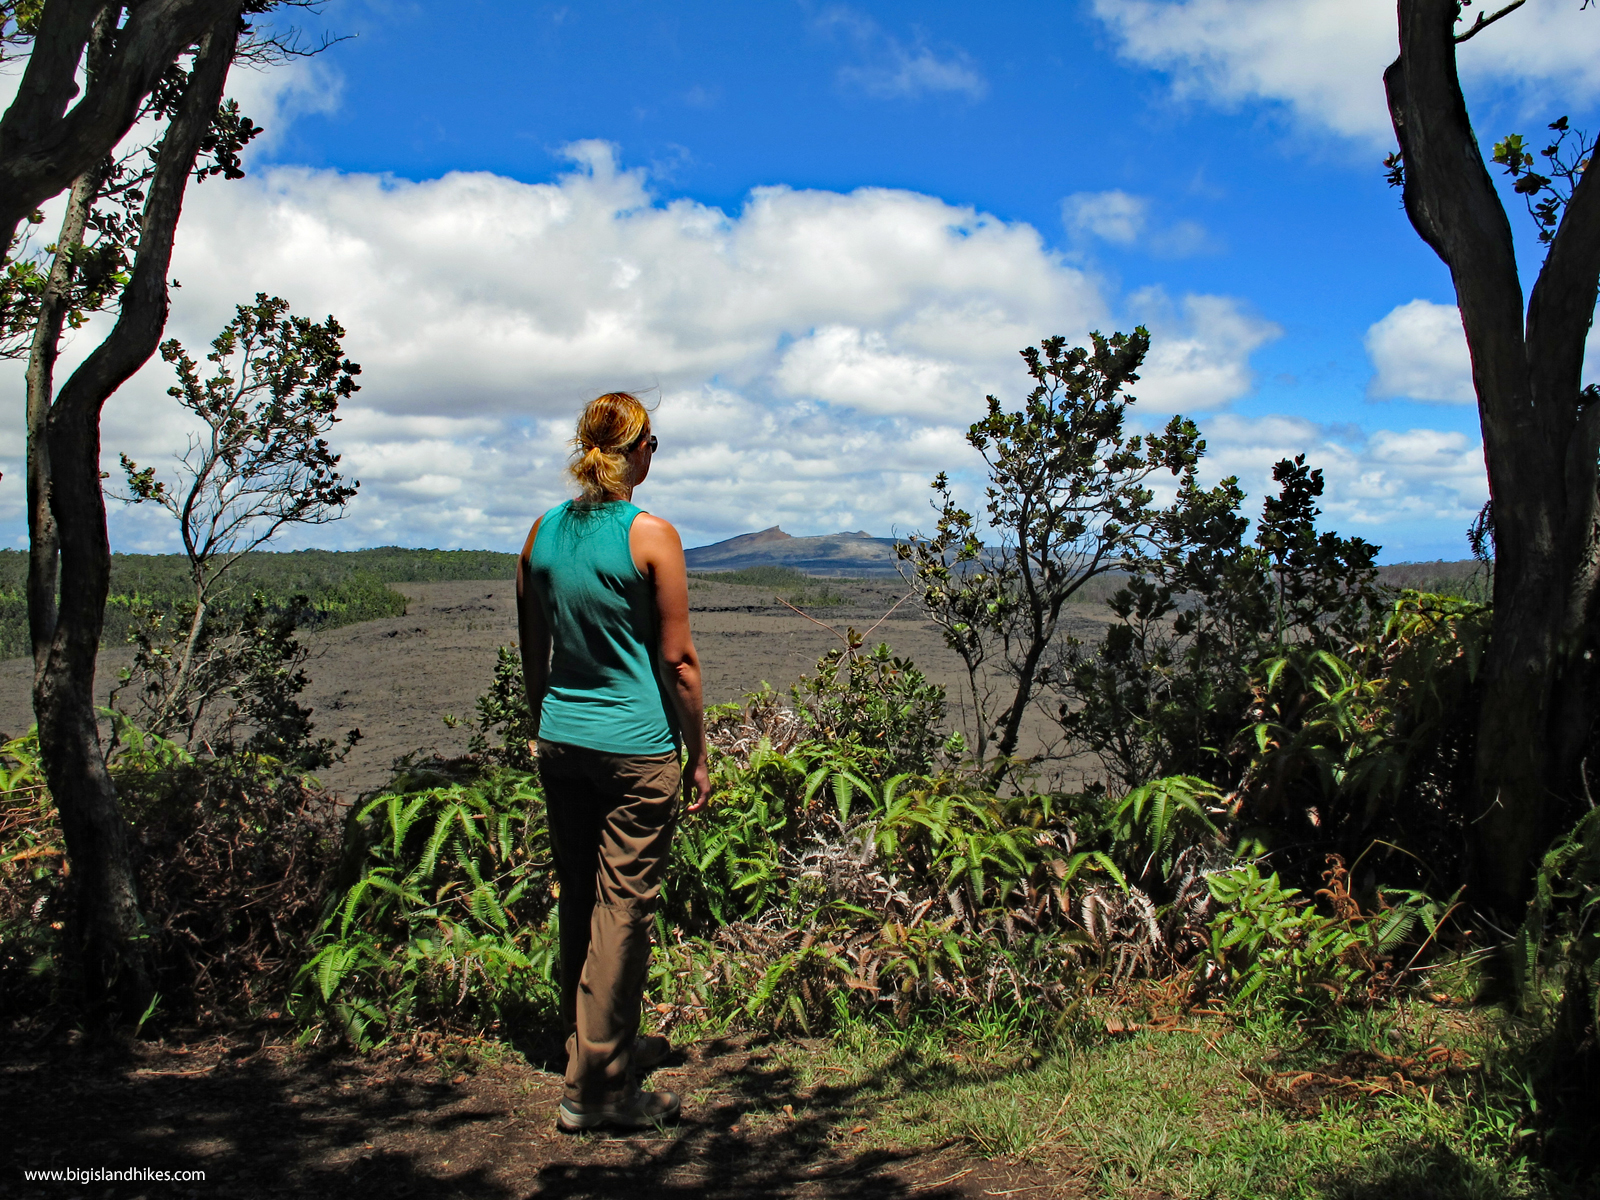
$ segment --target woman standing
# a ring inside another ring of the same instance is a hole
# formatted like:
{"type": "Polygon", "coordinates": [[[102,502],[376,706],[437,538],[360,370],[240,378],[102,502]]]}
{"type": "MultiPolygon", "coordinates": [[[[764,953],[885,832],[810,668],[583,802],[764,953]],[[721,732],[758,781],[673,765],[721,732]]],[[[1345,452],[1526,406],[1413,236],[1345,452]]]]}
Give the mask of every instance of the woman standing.
{"type": "Polygon", "coordinates": [[[669,855],[680,781],[691,813],[704,808],[709,793],[700,669],[690,634],[686,568],[681,541],[673,526],[631,504],[634,489],[647,478],[658,439],[651,435],[648,412],[633,395],[617,392],[590,401],[579,418],[570,473],[581,490],[580,498],[558,505],[535,522],[518,561],[517,588],[521,654],[558,874],[563,1016],[568,1032],[568,1063],[557,1125],[570,1132],[608,1124],[635,1129],[676,1116],[680,1099],[670,1091],[642,1091],[636,1077],[668,1053],[666,1039],[637,1037],[652,917],[669,855]],[[679,745],[688,750],[680,769],[679,745]]]}

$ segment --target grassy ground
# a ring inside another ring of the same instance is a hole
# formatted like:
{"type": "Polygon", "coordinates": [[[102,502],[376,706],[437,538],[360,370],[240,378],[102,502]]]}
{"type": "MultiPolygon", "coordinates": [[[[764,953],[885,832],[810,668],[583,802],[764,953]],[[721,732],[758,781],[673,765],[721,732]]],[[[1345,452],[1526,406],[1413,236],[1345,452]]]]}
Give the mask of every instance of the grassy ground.
{"type": "Polygon", "coordinates": [[[820,1055],[810,1048],[794,1055],[793,1067],[808,1083],[830,1078],[843,1085],[873,1080],[858,1096],[876,1116],[873,1138],[885,1146],[956,1139],[983,1156],[1057,1161],[1063,1173],[1081,1176],[1089,1194],[1112,1196],[1237,1197],[1272,1196],[1521,1196],[1543,1194],[1523,1167],[1508,1168],[1476,1134],[1477,1113],[1453,1098],[1376,1097],[1362,1101],[1333,1101],[1316,1117],[1285,1111],[1242,1072],[1277,1065],[1290,1055],[1256,1031],[1210,1023],[1197,1032],[1137,1033],[1033,1060],[1026,1052],[951,1047],[943,1036],[915,1029],[896,1037],[888,1030],[854,1031],[820,1055]]]}
{"type": "MultiPolygon", "coordinates": [[[[1151,1022],[1102,1018],[1042,1052],[1008,1020],[857,1024],[832,1037],[774,1044],[766,1070],[790,1079],[789,1094],[830,1101],[752,1112],[742,1121],[754,1132],[810,1120],[847,1095],[850,1102],[823,1124],[848,1128],[859,1150],[952,1144],[981,1159],[1049,1166],[1048,1177],[1079,1194],[1112,1197],[1311,1197],[1504,1198],[1591,1195],[1518,1156],[1529,1112],[1515,1081],[1496,1069],[1515,1033],[1499,1015],[1450,1003],[1409,1002],[1382,1011],[1347,1015],[1333,1028],[1312,1032],[1271,1013],[1243,1021],[1213,1016],[1151,1022]]],[[[710,1093],[686,1097],[689,1105],[715,1103],[710,1093]]]]}

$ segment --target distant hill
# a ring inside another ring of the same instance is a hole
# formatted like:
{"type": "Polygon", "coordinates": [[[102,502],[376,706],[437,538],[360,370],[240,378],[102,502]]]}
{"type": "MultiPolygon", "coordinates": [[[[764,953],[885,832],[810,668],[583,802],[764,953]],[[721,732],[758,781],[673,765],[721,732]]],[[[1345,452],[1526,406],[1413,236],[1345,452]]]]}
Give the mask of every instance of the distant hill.
{"type": "MultiPolygon", "coordinates": [[[[742,534],[714,544],[686,550],[688,569],[700,572],[728,571],[771,566],[790,568],[812,576],[870,577],[896,575],[895,539],[875,537],[862,530],[810,537],[795,537],[774,526],[758,532],[742,534]]],[[[1380,568],[1380,580],[1387,585],[1487,599],[1487,577],[1481,565],[1471,560],[1389,564],[1380,568]]],[[[1081,598],[1101,599],[1121,583],[1120,573],[1112,572],[1099,587],[1091,586],[1081,598]]]]}
{"type": "Polygon", "coordinates": [[[810,537],[795,537],[774,526],[758,532],[743,534],[711,545],[686,549],[687,566],[692,571],[722,571],[764,566],[789,567],[809,575],[854,577],[892,575],[896,573],[895,539],[874,537],[863,530],[810,537]]]}

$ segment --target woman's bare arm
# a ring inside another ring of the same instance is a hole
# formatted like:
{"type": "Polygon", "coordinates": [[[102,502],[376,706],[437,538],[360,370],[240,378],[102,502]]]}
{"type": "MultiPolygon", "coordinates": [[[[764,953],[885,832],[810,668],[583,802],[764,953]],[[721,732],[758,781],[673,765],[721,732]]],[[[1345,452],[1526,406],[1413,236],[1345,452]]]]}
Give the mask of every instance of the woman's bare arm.
{"type": "Polygon", "coordinates": [[[551,636],[541,608],[534,594],[527,572],[527,564],[542,516],[533,526],[518,559],[516,573],[516,594],[520,647],[525,689],[535,732],[539,727],[543,700],[548,684],[551,649],[551,636]]]}
{"type": "Polygon", "coordinates": [[[691,636],[686,565],[681,541],[672,524],[648,514],[639,514],[630,528],[630,548],[636,566],[653,582],[660,625],[660,657],[668,693],[673,703],[687,751],[684,787],[690,813],[705,808],[710,792],[705,738],[703,692],[700,665],[691,636]]]}

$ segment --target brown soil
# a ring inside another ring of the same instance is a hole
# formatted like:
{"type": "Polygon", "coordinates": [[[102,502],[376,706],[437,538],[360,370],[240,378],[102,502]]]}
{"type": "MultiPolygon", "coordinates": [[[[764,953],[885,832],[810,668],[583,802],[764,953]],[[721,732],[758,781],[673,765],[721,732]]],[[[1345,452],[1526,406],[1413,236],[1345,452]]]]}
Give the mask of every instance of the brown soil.
{"type": "Polygon", "coordinates": [[[694,1046],[654,1073],[647,1086],[674,1088],[686,1098],[684,1117],[676,1126],[635,1134],[561,1135],[553,1124],[561,1078],[509,1051],[495,1064],[452,1062],[448,1053],[382,1053],[363,1058],[291,1050],[264,1025],[189,1043],[141,1044],[122,1061],[98,1061],[64,1047],[55,1059],[19,1046],[0,1052],[0,1094],[6,1095],[6,1146],[0,1153],[0,1196],[24,1198],[99,1197],[457,1197],[484,1200],[517,1197],[850,1198],[1054,1197],[1085,1194],[1070,1161],[982,1161],[953,1146],[908,1148],[874,1145],[871,1107],[849,1087],[806,1088],[769,1058],[760,1041],[729,1039],[694,1046]],[[130,1168],[205,1172],[205,1181],[71,1184],[23,1181],[23,1170],[130,1168]]]}
{"type": "MultiPolygon", "coordinates": [[[[397,585],[411,600],[406,616],[361,623],[308,637],[314,656],[307,669],[312,682],[302,700],[313,707],[319,735],[342,739],[345,730],[358,727],[364,736],[348,759],[324,772],[324,782],[349,801],[386,783],[397,757],[411,752],[457,754],[465,750],[476,700],[491,683],[497,647],[516,644],[516,620],[512,585],[504,580],[397,585]],[[445,716],[463,719],[454,730],[446,725],[445,716]]],[[[770,590],[694,579],[691,592],[692,625],[703,666],[707,704],[736,700],[765,681],[782,691],[813,667],[822,653],[841,644],[837,634],[776,603],[770,590]]],[[[884,641],[948,690],[953,721],[968,727],[965,673],[938,630],[907,602],[874,629],[868,642],[884,641]]],[[[852,626],[865,633],[905,594],[904,584],[891,580],[818,581],[840,603],[807,609],[819,620],[841,631],[852,626]]],[[[0,732],[19,733],[31,724],[29,659],[0,661],[0,732]]],[[[97,691],[101,702],[132,654],[127,648],[111,648],[101,653],[97,691]]],[[[1069,610],[1072,632],[1094,638],[1104,626],[1101,606],[1069,610]]],[[[1049,734],[1049,722],[1031,713],[1020,750],[1032,754],[1049,734]]],[[[1065,782],[1075,787],[1090,763],[1064,766],[1065,782]]]]}

